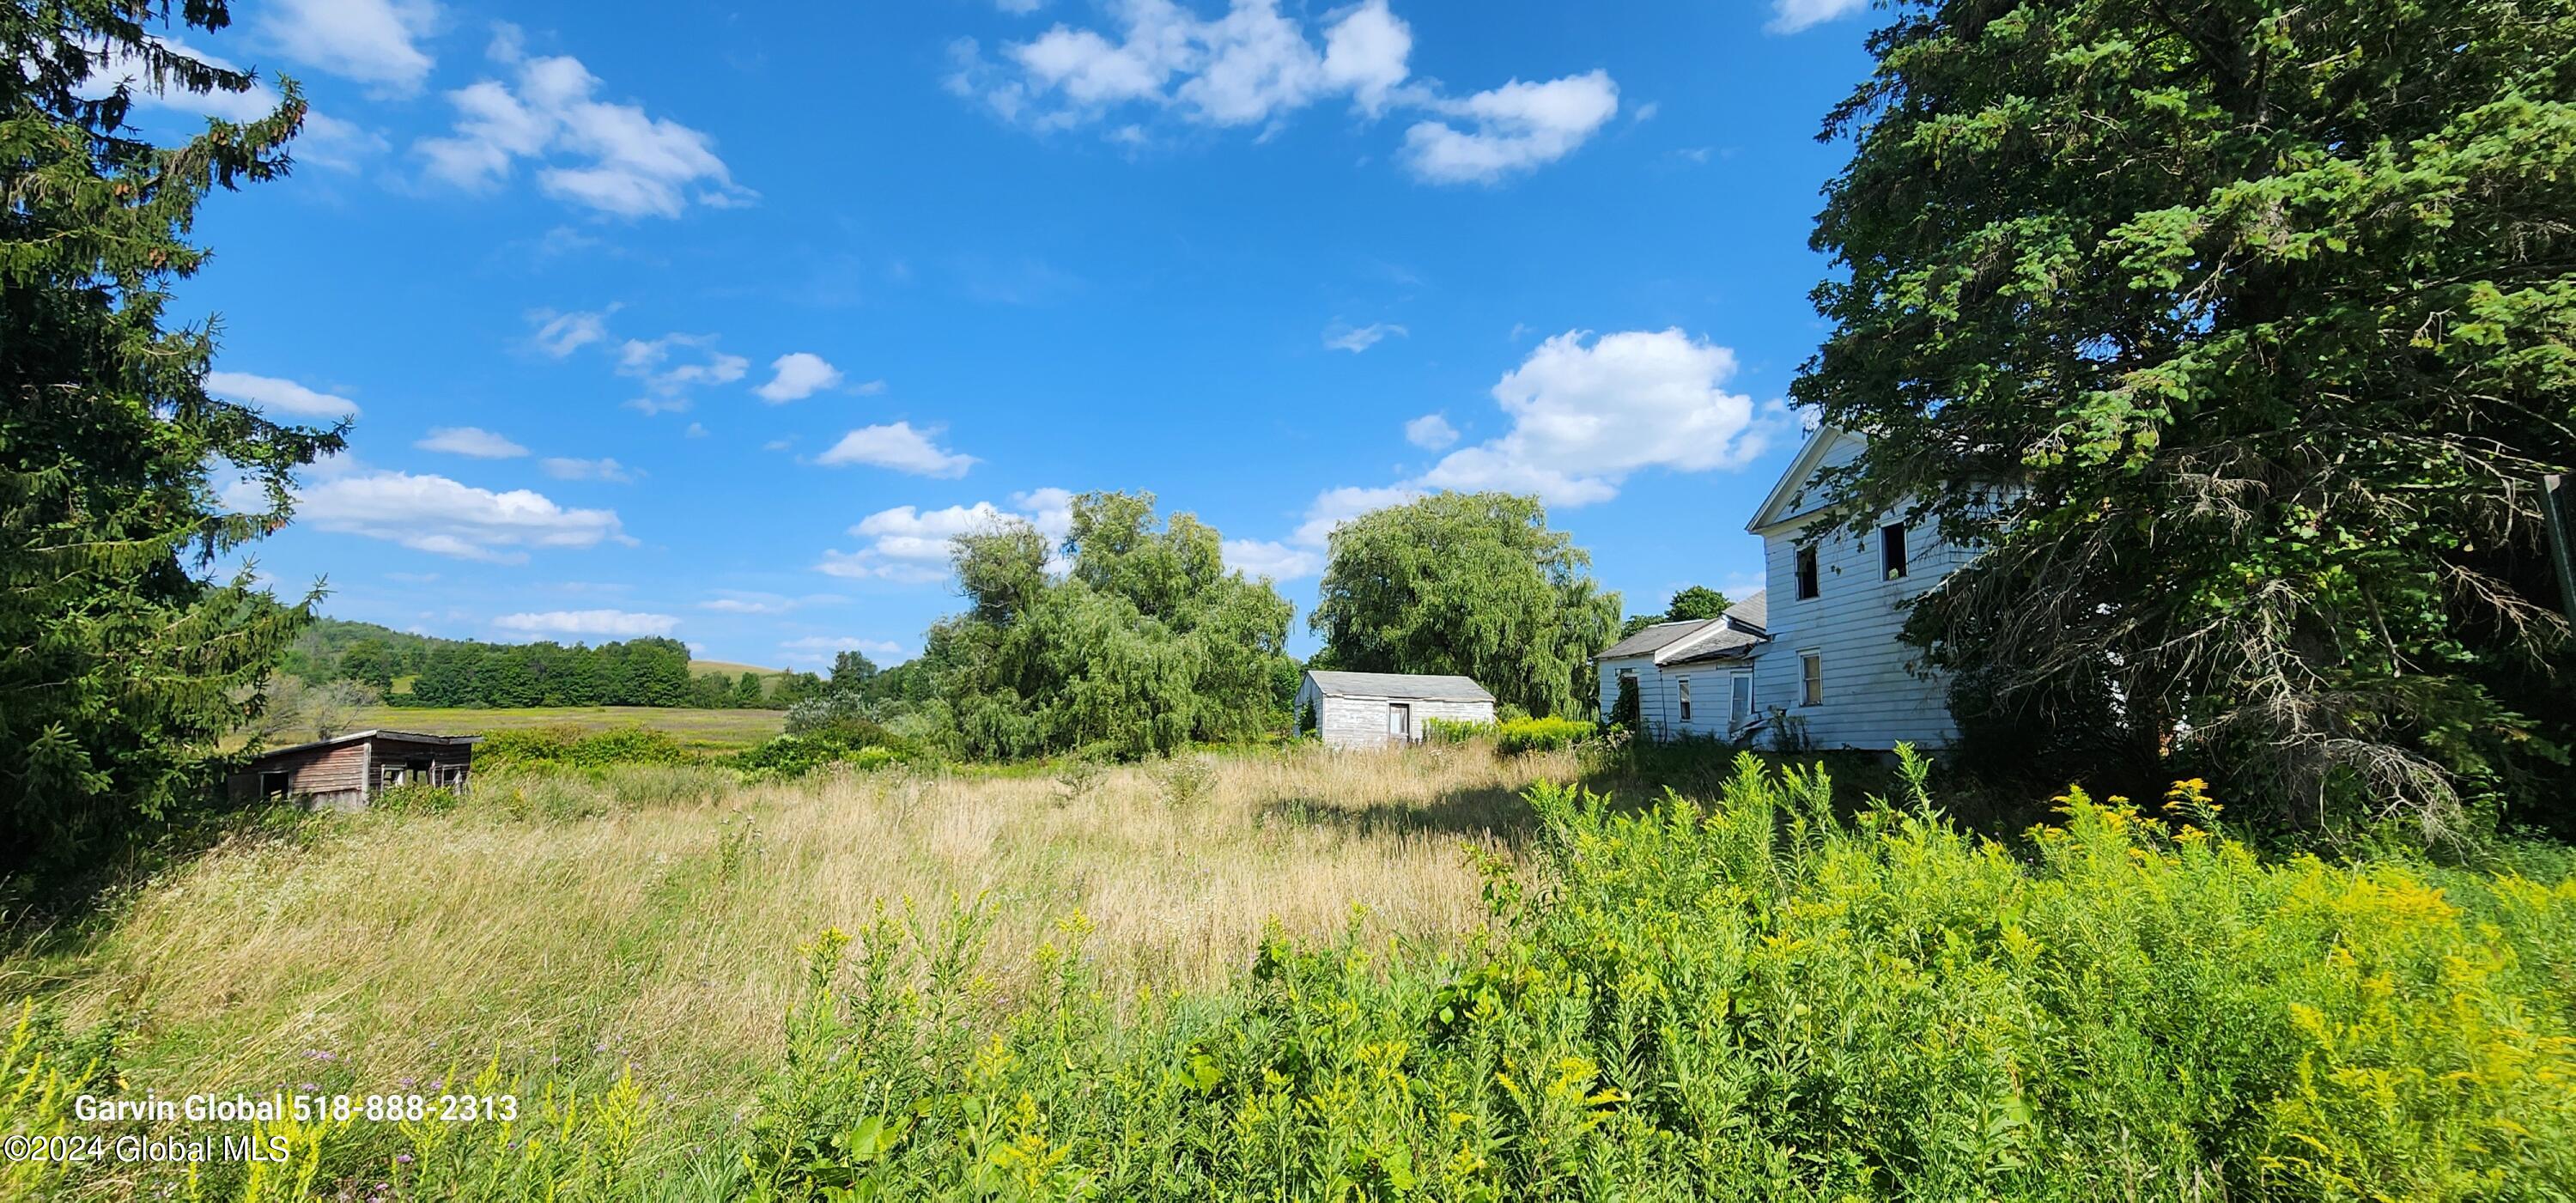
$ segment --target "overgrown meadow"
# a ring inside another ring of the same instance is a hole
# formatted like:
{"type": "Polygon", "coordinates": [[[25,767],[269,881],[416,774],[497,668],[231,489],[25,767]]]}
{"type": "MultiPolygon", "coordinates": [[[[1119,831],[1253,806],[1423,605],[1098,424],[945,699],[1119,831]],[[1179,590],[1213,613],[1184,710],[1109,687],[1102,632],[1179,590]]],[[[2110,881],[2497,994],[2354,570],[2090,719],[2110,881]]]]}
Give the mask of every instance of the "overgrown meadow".
{"type": "Polygon", "coordinates": [[[698,766],[491,775],[454,810],[394,809],[245,837],[123,901],[110,926],[10,956],[0,992],[34,997],[4,1054],[10,1131],[86,1130],[62,1114],[72,1092],[298,1087],[515,1093],[517,1122],[284,1125],[286,1165],[184,1176],[7,1167],[19,1196],[275,1198],[1591,1198],[2546,1199],[2576,1193],[2576,875],[2563,851],[2503,845],[2469,868],[2395,852],[2334,862],[2249,848],[2197,782],[2146,802],[2065,795],[2050,822],[2003,844],[1948,820],[1918,766],[1864,799],[1811,768],[1742,759],[1701,797],[1646,797],[1593,750],[1510,756],[1474,739],[1397,756],[1340,756],[1310,749],[966,777],[898,768],[750,785],[698,766]],[[1549,780],[1624,783],[1625,800],[1549,780]]]}

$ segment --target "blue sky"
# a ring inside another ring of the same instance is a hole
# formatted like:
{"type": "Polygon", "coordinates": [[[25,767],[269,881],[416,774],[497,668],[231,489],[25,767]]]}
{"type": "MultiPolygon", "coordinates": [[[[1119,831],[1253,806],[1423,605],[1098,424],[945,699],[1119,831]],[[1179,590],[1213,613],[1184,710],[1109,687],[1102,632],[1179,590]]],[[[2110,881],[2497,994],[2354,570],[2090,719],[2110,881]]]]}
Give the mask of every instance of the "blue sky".
{"type": "MultiPolygon", "coordinates": [[[[181,292],[179,313],[220,315],[216,390],[293,418],[356,414],[350,454],[308,474],[297,524],[255,555],[283,592],[327,576],[326,613],[459,638],[591,640],[668,633],[719,659],[816,668],[842,646],[900,659],[956,601],[939,566],[944,536],[999,511],[1060,523],[1065,490],[1147,489],[1223,531],[1231,563],[1273,575],[1304,617],[1332,522],[1427,487],[1537,490],[1635,612],[1694,582],[1739,591],[1758,582],[1758,544],[1740,528],[1799,438],[1779,398],[1824,331],[1805,296],[1827,267],[1805,244],[1819,189],[1847,152],[1813,140],[1823,113],[1863,75],[1866,10],[1854,0],[1641,4],[1084,0],[928,0],[870,5],[470,4],[455,0],[239,0],[231,30],[173,35],[196,52],[302,82],[316,114],[292,179],[210,202],[196,231],[218,254],[181,292]]],[[[201,103],[147,109],[146,127],[184,133],[201,103]]]]}

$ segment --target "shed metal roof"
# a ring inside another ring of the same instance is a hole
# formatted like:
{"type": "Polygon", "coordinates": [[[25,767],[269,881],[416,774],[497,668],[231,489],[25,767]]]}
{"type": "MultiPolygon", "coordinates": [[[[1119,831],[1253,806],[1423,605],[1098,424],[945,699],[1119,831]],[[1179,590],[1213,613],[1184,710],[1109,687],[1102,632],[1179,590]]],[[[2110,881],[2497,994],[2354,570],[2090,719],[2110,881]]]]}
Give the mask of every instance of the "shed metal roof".
{"type": "Polygon", "coordinates": [[[443,735],[402,731],[390,729],[370,729],[343,734],[334,737],[266,750],[253,759],[262,760],[285,754],[373,739],[382,739],[416,743],[453,745],[478,743],[484,738],[479,735],[443,735]]]}
{"type": "Polygon", "coordinates": [[[1455,702],[1493,701],[1493,695],[1470,678],[1454,675],[1401,674],[1311,670],[1307,674],[1322,695],[1330,697],[1356,697],[1455,702]]]}

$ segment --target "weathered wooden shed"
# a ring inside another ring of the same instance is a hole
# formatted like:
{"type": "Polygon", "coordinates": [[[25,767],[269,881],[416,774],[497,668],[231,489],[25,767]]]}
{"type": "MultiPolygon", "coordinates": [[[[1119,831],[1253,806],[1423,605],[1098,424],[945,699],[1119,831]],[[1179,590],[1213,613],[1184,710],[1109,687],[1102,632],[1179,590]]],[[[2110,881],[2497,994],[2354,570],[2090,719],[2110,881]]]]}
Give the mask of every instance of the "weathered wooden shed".
{"type": "Polygon", "coordinates": [[[1306,672],[1295,702],[1300,716],[1312,714],[1315,729],[1326,746],[1348,749],[1400,746],[1421,741],[1428,719],[1468,722],[1494,721],[1494,695],[1465,676],[1321,671],[1306,672]]]}
{"type": "Polygon", "coordinates": [[[476,735],[443,735],[372,729],[272,750],[255,758],[230,777],[229,792],[236,802],[267,798],[293,799],[312,807],[354,808],[363,806],[386,786],[413,783],[433,784],[461,792],[468,783],[476,735]]]}

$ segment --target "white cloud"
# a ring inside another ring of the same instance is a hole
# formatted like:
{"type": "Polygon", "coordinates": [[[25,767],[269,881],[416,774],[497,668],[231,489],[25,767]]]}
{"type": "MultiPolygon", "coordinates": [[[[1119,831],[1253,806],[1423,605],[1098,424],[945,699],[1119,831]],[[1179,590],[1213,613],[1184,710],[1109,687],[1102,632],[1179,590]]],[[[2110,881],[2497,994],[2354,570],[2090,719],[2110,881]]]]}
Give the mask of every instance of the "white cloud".
{"type": "Polygon", "coordinates": [[[834,594],[812,594],[796,597],[764,592],[736,590],[718,590],[719,596],[696,603],[697,608],[715,612],[745,614],[783,614],[805,606],[847,602],[847,598],[834,594]]]}
{"type": "Polygon", "coordinates": [[[700,386],[728,384],[743,378],[749,369],[749,359],[717,351],[715,336],[672,333],[653,340],[628,339],[618,347],[616,373],[641,381],[648,395],[625,403],[649,416],[667,412],[684,412],[692,406],[690,391],[700,386]]]}
{"type": "Polygon", "coordinates": [[[602,83],[570,56],[525,57],[515,28],[502,26],[492,45],[491,58],[516,73],[513,81],[486,79],[447,94],[458,115],[449,135],[420,139],[414,146],[431,178],[468,191],[487,191],[508,178],[518,160],[532,160],[540,189],[554,198],[617,216],[678,216],[690,203],[726,208],[749,202],[754,195],[734,183],[707,134],[669,120],[648,116],[639,105],[606,103],[593,96],[602,83]]]}
{"type": "MultiPolygon", "coordinates": [[[[105,97],[120,85],[127,86],[137,107],[160,109],[189,116],[244,123],[262,119],[276,111],[282,98],[266,84],[256,82],[241,92],[218,90],[200,93],[154,81],[143,59],[111,46],[76,91],[87,98],[105,97]]],[[[236,64],[176,39],[147,36],[150,40],[168,50],[227,71],[242,71],[236,64]]]]}
{"type": "Polygon", "coordinates": [[[1373,117],[1383,110],[1409,73],[1408,61],[1412,45],[1411,28],[1389,11],[1383,0],[1373,0],[1354,9],[1326,30],[1326,50],[1322,67],[1325,80],[1336,89],[1348,89],[1358,107],[1373,117]]]}
{"type": "Polygon", "coordinates": [[[1407,421],[1404,426],[1407,441],[1416,446],[1431,451],[1442,450],[1456,443],[1460,437],[1459,431],[1440,413],[1432,413],[1407,421]]]}
{"type": "Polygon", "coordinates": [[[1799,32],[1867,8],[1868,0],[1773,0],[1773,17],[1766,27],[1770,32],[1786,34],[1799,32]]]}
{"type": "Polygon", "coordinates": [[[940,447],[931,438],[938,430],[916,430],[907,422],[870,426],[851,431],[817,458],[818,463],[833,466],[863,464],[888,468],[917,475],[952,478],[965,475],[978,459],[940,447]]]}
{"type": "Polygon", "coordinates": [[[1004,13],[1014,15],[1026,15],[1034,12],[1044,5],[1045,0],[995,0],[996,7],[1004,13]]]}
{"type": "Polygon", "coordinates": [[[493,620],[493,625],[503,630],[532,635],[596,635],[626,638],[668,635],[679,623],[675,616],[608,609],[574,611],[552,611],[503,615],[493,620]]]}
{"type": "Polygon", "coordinates": [[[1238,126],[1266,124],[1324,99],[1347,95],[1362,112],[1379,112],[1408,75],[1411,32],[1380,0],[1367,0],[1334,16],[1324,27],[1320,50],[1297,21],[1279,13],[1277,0],[1234,0],[1225,15],[1205,20],[1170,0],[1127,0],[1114,36],[1059,23],[1032,41],[1005,44],[996,59],[987,59],[972,39],[962,39],[950,48],[957,65],[947,84],[957,94],[981,100],[1003,118],[1046,130],[1098,121],[1122,105],[1145,104],[1205,125],[1238,126]]]}
{"type": "Polygon", "coordinates": [[[908,656],[905,646],[894,641],[869,639],[847,636],[810,636],[781,642],[779,646],[790,663],[828,663],[842,651],[859,651],[880,662],[899,660],[908,656]]]}
{"type": "Polygon", "coordinates": [[[1319,548],[1327,546],[1332,532],[1344,523],[1367,512],[1411,502],[1423,495],[1420,489],[1406,484],[1376,488],[1347,486],[1323,491],[1311,503],[1303,521],[1292,535],[1292,542],[1301,546],[1319,548]]]}
{"type": "MultiPolygon", "coordinates": [[[[158,110],[198,119],[213,118],[239,124],[265,119],[277,110],[283,98],[266,83],[255,82],[240,92],[217,90],[199,94],[180,87],[155,84],[144,61],[112,47],[75,91],[85,98],[109,96],[120,84],[126,86],[138,110],[158,110]]],[[[308,106],[301,131],[288,148],[296,164],[342,171],[354,171],[390,147],[383,134],[308,106]]],[[[240,71],[236,64],[173,38],[152,38],[157,44],[221,70],[240,71]]]]}
{"type": "Polygon", "coordinates": [[[820,356],[806,352],[794,352],[780,357],[771,364],[774,373],[771,380],[753,391],[765,401],[776,404],[802,399],[822,390],[836,387],[842,383],[844,374],[820,356]]]}
{"type": "Polygon", "coordinates": [[[434,28],[439,15],[436,5],[428,0],[273,0],[264,10],[254,30],[289,58],[391,94],[408,94],[418,90],[434,63],[418,43],[434,28]]]}
{"type": "Polygon", "coordinates": [[[531,490],[493,491],[467,486],[446,477],[374,470],[338,475],[301,488],[295,514],[301,523],[321,530],[388,540],[416,550],[474,560],[520,563],[530,548],[589,548],[605,540],[627,541],[614,510],[566,508],[531,490]]]}
{"type": "Polygon", "coordinates": [[[331,419],[355,418],[360,412],[357,404],[345,398],[316,391],[290,380],[226,371],[211,371],[205,377],[205,391],[216,397],[257,408],[264,413],[331,419]]]}
{"type": "Polygon", "coordinates": [[[530,340],[544,354],[557,359],[566,358],[581,347],[602,341],[607,337],[606,318],[620,306],[612,305],[603,310],[560,312],[549,309],[530,311],[529,319],[540,324],[530,340]]]}
{"type": "Polygon", "coordinates": [[[479,458],[513,458],[528,455],[528,448],[499,434],[475,427],[442,427],[430,429],[429,435],[414,444],[420,449],[479,458]]]}
{"type": "Polygon", "coordinates": [[[381,133],[309,108],[301,130],[289,147],[294,162],[298,165],[317,166],[344,172],[357,170],[390,150],[390,141],[381,133]]]}
{"type": "Polygon", "coordinates": [[[710,431],[700,423],[692,422],[684,429],[684,437],[695,439],[707,437],[710,431]]]}
{"type": "Polygon", "coordinates": [[[572,481],[597,481],[613,483],[631,483],[643,474],[638,470],[629,468],[613,458],[587,459],[559,457],[550,457],[541,461],[541,467],[551,476],[557,479],[572,481]]]}
{"type": "Polygon", "coordinates": [[[1060,488],[1042,488],[1014,494],[1010,509],[987,502],[925,510],[907,504],[869,514],[849,530],[869,544],[857,552],[826,551],[817,570],[836,576],[914,584],[938,583],[948,579],[951,542],[957,535],[991,529],[1012,520],[1027,521],[1052,542],[1061,542],[1070,530],[1072,493],[1060,488]]]}
{"type": "Polygon", "coordinates": [[[1629,473],[1654,466],[1685,472],[1737,467],[1762,454],[1788,421],[1776,404],[1758,411],[1751,398],[1722,388],[1737,370],[1733,351],[1675,330],[1612,333],[1589,342],[1590,332],[1572,331],[1547,339],[1491,391],[1514,425],[1506,435],[1450,454],[1417,482],[1424,486],[1465,490],[1496,489],[1538,493],[1555,505],[1580,505],[1609,499],[1629,473]]]}
{"type": "Polygon", "coordinates": [[[1538,83],[1518,80],[1456,100],[1410,74],[1413,32],[1382,0],[1369,0],[1331,13],[1320,26],[1321,48],[1298,19],[1281,14],[1279,0],[1233,0],[1223,15],[1210,20],[1171,0],[1124,0],[1111,27],[1089,30],[1060,22],[1033,40],[1003,44],[992,56],[971,38],[953,42],[949,91],[982,103],[1003,119],[1042,131],[1099,125],[1113,141],[1137,143],[1148,139],[1147,125],[1127,118],[1130,113],[1167,114],[1202,126],[1275,128],[1293,113],[1322,101],[1346,97],[1357,114],[1373,119],[1396,107],[1431,113],[1407,130],[1404,160],[1417,179],[1438,183],[1489,183],[1566,157],[1617,113],[1617,86],[1603,70],[1538,83]]]}
{"type": "Polygon", "coordinates": [[[1654,119],[1660,112],[1660,103],[1650,101],[1638,106],[1632,111],[1631,120],[1637,123],[1643,123],[1654,119]]]}
{"type": "Polygon", "coordinates": [[[1291,547],[1280,542],[1236,539],[1223,541],[1222,550],[1226,566],[1254,577],[1268,577],[1276,581],[1289,581],[1317,575],[1322,568],[1322,556],[1315,550],[1291,547]]]}
{"type": "Polygon", "coordinates": [[[1445,120],[1425,120],[1407,129],[1405,163],[1417,178],[1435,183],[1489,183],[1555,161],[1571,153],[1614,116],[1618,106],[1616,85],[1604,71],[1536,83],[1513,80],[1498,88],[1437,106],[1444,115],[1467,123],[1463,130],[1445,120]]]}
{"type": "Polygon", "coordinates": [[[1338,324],[1325,330],[1324,344],[1327,348],[1357,353],[1363,352],[1389,336],[1410,336],[1405,326],[1389,323],[1374,323],[1367,326],[1352,328],[1338,324]]]}

